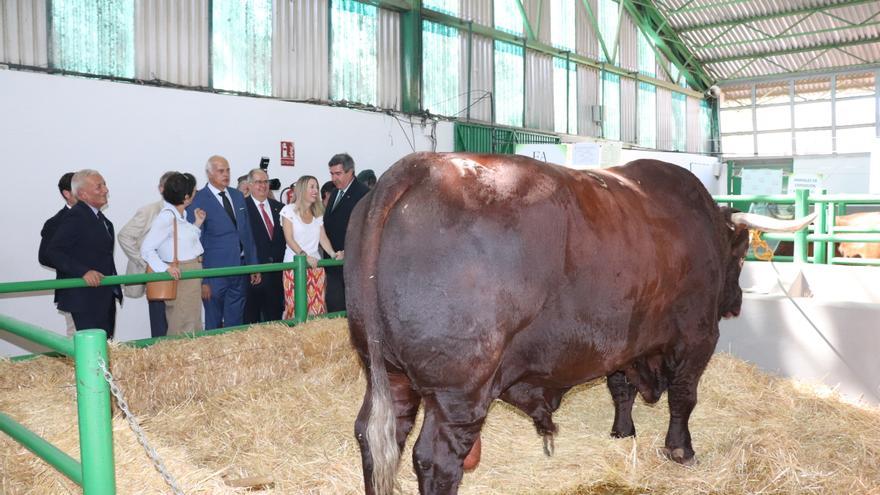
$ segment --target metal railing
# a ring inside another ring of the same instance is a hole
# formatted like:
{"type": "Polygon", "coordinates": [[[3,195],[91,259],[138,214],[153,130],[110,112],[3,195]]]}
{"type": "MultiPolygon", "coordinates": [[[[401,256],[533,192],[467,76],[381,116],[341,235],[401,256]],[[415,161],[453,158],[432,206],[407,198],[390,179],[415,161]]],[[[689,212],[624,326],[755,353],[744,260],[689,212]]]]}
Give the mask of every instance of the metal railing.
{"type": "MultiPolygon", "coordinates": [[[[0,329],[74,359],[80,447],[80,462],[75,459],[9,416],[0,412],[0,430],[45,461],[83,489],[84,495],[114,495],[116,491],[109,385],[104,377],[99,363],[109,363],[106,332],[101,329],[76,331],[73,337],[62,336],[53,331],[0,314],[0,329]]],[[[206,278],[249,274],[293,269],[295,283],[295,304],[294,319],[281,321],[291,326],[307,321],[306,284],[308,266],[305,255],[295,256],[293,262],[205,269],[182,272],[180,279],[206,278]]],[[[57,289],[89,287],[82,278],[0,283],[0,294],[57,289]]],[[[103,278],[100,285],[133,284],[173,279],[167,272],[145,274],[108,276],[103,278]]],[[[240,326],[197,332],[184,335],[144,339],[123,343],[137,347],[146,347],[160,340],[201,337],[245,329],[251,325],[240,326]]],[[[344,261],[320,260],[318,267],[342,266],[344,261]]],[[[325,317],[345,316],[345,311],[321,315],[325,317]]]]}
{"type": "MultiPolygon", "coordinates": [[[[793,204],[795,208],[795,217],[800,218],[808,215],[812,204],[818,214],[813,227],[794,233],[763,233],[762,238],[769,240],[789,241],[794,243],[793,256],[773,256],[774,261],[783,261],[812,262],[818,264],[880,265],[880,259],[848,258],[835,256],[835,244],[843,242],[880,242],[880,229],[834,226],[838,212],[845,211],[848,205],[880,205],[880,196],[860,194],[820,194],[811,196],[808,190],[798,189],[794,195],[714,195],[715,202],[724,203],[744,202],[755,203],[793,204]],[[813,242],[813,257],[809,256],[809,242],[813,242]]],[[[751,255],[748,259],[755,260],[751,255]]]]}

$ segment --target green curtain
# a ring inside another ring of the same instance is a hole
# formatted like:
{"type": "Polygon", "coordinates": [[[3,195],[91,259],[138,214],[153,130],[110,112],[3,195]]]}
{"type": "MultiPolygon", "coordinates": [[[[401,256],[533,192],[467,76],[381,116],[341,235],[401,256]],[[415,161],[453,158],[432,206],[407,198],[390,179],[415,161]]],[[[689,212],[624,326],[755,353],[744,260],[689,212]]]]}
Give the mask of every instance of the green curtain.
{"type": "Polygon", "coordinates": [[[272,95],[272,0],[212,0],[212,80],[215,88],[262,95],[272,95]]]}
{"type": "Polygon", "coordinates": [[[422,69],[423,91],[423,109],[435,114],[450,116],[455,116],[460,112],[459,89],[460,43],[458,29],[428,21],[423,21],[422,51],[423,59],[422,69]]]}
{"type": "Polygon", "coordinates": [[[494,93],[495,115],[497,123],[513,126],[523,126],[524,85],[523,48],[517,45],[495,40],[494,45],[494,52],[495,56],[494,67],[495,89],[494,93]]]}
{"type": "Polygon", "coordinates": [[[52,0],[51,5],[51,40],[53,65],[61,69],[90,74],[131,78],[135,77],[134,36],[134,0],[52,0]]]}
{"type": "Polygon", "coordinates": [[[331,17],[331,98],[335,100],[343,100],[373,105],[377,105],[377,67],[378,63],[377,52],[377,7],[352,0],[332,0],[331,17]]]}
{"type": "Polygon", "coordinates": [[[620,75],[602,71],[602,104],[604,108],[603,123],[603,138],[613,140],[620,140],[620,75]]]}
{"type": "Polygon", "coordinates": [[[644,147],[653,148],[657,148],[657,116],[656,87],[648,83],[640,82],[638,88],[638,107],[637,111],[638,121],[638,144],[644,147]]]}
{"type": "Polygon", "coordinates": [[[576,66],[574,62],[568,61],[568,67],[566,67],[566,60],[555,56],[553,62],[554,132],[577,134],[577,78],[576,66]]]}
{"type": "Polygon", "coordinates": [[[672,148],[677,151],[686,151],[687,137],[687,123],[686,114],[687,98],[684,94],[676,93],[672,93],[672,115],[673,119],[672,128],[672,148]]]}

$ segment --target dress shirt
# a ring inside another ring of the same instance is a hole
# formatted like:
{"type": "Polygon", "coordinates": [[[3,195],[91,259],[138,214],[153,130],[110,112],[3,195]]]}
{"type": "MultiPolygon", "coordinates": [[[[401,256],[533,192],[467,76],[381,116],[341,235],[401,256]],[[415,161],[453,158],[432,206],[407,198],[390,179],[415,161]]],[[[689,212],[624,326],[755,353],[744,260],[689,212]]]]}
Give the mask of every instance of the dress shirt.
{"type": "Polygon", "coordinates": [[[343,197],[354,182],[354,177],[348,184],[343,190],[338,190],[338,194],[334,199],[333,203],[330,204],[331,213],[341,201],[343,197]]]}
{"type": "Polygon", "coordinates": [[[149,231],[144,239],[141,249],[141,256],[150,266],[154,272],[163,272],[167,270],[168,264],[174,260],[173,226],[172,220],[176,220],[178,232],[178,260],[184,261],[191,260],[201,255],[204,251],[200,241],[200,229],[186,220],[172,204],[165,202],[164,207],[155,218],[149,231]]]}
{"type": "MultiPolygon", "coordinates": [[[[224,206],[222,197],[220,196],[220,192],[224,192],[227,190],[225,189],[222,191],[214,186],[209,182],[207,185],[210,190],[215,198],[225,210],[225,206],[224,206]]],[[[226,192],[226,196],[228,200],[232,206],[233,215],[235,215],[237,220],[237,216],[236,209],[235,205],[232,203],[232,199],[228,192],[226,192]]]]}
{"type": "Polygon", "coordinates": [[[252,199],[263,222],[266,228],[267,232],[271,232],[273,230],[274,224],[271,224],[272,220],[272,213],[271,206],[268,201],[268,198],[262,201],[257,200],[251,194],[250,199],[252,199]],[[270,224],[266,226],[266,218],[262,214],[261,205],[263,205],[270,224]]]}

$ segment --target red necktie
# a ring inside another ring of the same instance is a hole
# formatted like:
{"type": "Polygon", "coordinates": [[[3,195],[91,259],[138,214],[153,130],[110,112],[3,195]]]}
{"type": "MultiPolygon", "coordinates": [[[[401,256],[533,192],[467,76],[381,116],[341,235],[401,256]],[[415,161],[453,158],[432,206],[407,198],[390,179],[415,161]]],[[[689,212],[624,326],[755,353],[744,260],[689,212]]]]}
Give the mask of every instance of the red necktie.
{"type": "Polygon", "coordinates": [[[267,213],[264,207],[264,203],[260,203],[259,205],[261,213],[263,217],[265,225],[266,226],[269,238],[271,241],[273,238],[273,225],[268,214],[267,213]]]}

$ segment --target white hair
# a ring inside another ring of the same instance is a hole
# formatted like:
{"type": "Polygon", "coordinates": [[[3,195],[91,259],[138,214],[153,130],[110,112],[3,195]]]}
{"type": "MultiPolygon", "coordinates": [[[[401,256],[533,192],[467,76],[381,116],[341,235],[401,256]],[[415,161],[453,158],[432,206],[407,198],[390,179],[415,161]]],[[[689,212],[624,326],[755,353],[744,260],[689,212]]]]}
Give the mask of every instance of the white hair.
{"type": "Polygon", "coordinates": [[[213,155],[207,160],[205,168],[205,171],[210,174],[213,170],[213,164],[215,161],[222,160],[228,162],[223,156],[217,155],[213,155]]]}
{"type": "Polygon", "coordinates": [[[92,169],[83,169],[78,171],[72,176],[71,183],[71,192],[74,196],[74,197],[78,198],[78,191],[81,186],[85,183],[86,178],[93,176],[98,176],[101,174],[97,171],[92,169]]]}
{"type": "Polygon", "coordinates": [[[254,168],[248,173],[247,180],[250,183],[254,183],[254,179],[256,174],[259,173],[265,174],[267,179],[268,179],[268,175],[267,171],[261,168],[254,168]]]}

